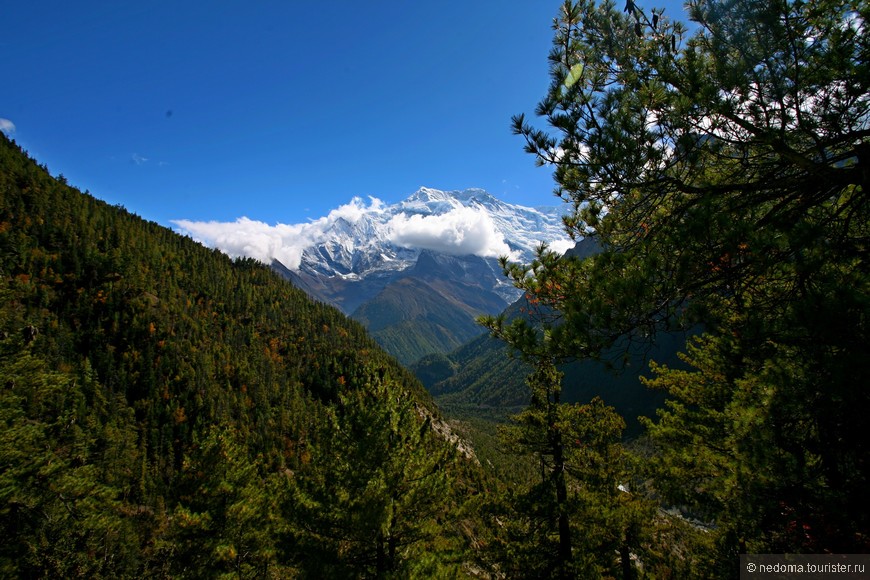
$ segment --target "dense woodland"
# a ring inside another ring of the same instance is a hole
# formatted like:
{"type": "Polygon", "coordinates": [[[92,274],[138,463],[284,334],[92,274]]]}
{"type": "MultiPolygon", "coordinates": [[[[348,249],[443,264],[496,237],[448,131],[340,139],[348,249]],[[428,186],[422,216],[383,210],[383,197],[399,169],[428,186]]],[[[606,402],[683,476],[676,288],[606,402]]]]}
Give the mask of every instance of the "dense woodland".
{"type": "MultiPolygon", "coordinates": [[[[0,137],[0,462],[0,575],[5,577],[450,578],[736,577],[739,553],[850,553],[870,551],[870,449],[865,427],[870,408],[870,270],[867,259],[870,209],[865,191],[870,173],[870,9],[866,2],[690,1],[691,31],[659,11],[582,0],[564,3],[555,21],[550,86],[537,111],[546,131],[519,115],[513,128],[540,163],[553,168],[558,193],[573,210],[565,225],[574,236],[594,238],[602,251],[591,256],[560,256],[542,248],[533,264],[504,263],[505,271],[527,295],[524,315],[482,320],[525,367],[524,407],[494,434],[474,441],[498,447],[504,462],[480,461],[448,432],[430,396],[413,375],[380,350],[358,323],[307,297],[264,265],[223,255],[71,187],[8,140],[0,137]],[[581,360],[629,361],[676,331],[685,334],[680,365],[653,363],[644,384],[667,399],[639,436],[625,443],[626,418],[587,389],[581,401],[566,395],[589,373],[563,374],[564,363],[581,360]]],[[[426,378],[459,375],[456,359],[434,358],[426,378]]],[[[468,396],[490,400],[479,388],[468,396]]]]}
{"type": "Polygon", "coordinates": [[[7,577],[276,577],[363,576],[390,573],[437,576],[461,565],[460,499],[478,492],[475,471],[428,424],[437,417],[431,399],[414,378],[378,348],[359,325],[330,307],[314,302],[264,266],[249,260],[235,260],[65,185],[4,138],[0,144],[0,330],[0,426],[0,534],[0,575],[7,577]]]}
{"type": "MultiPolygon", "coordinates": [[[[735,576],[739,553],[849,553],[870,551],[870,453],[865,422],[870,408],[870,345],[868,341],[870,204],[865,192],[870,182],[870,5],[866,2],[775,0],[765,2],[689,0],[692,29],[632,0],[620,6],[584,0],[564,3],[555,22],[550,86],[536,111],[546,128],[517,115],[513,127],[540,164],[553,167],[557,193],[573,210],[564,222],[572,236],[595,236],[604,251],[583,261],[542,250],[533,264],[503,264],[517,285],[526,290],[539,327],[522,319],[488,318],[486,324],[533,365],[532,403],[517,420],[520,429],[536,429],[537,439],[526,444],[542,457],[558,522],[554,573],[570,577],[587,569],[584,546],[573,529],[587,525],[572,505],[575,490],[586,487],[585,465],[569,456],[587,450],[577,407],[562,403],[563,385],[554,365],[567,359],[598,358],[620,343],[628,350],[674,328],[703,330],[683,347],[684,368],[653,363],[654,377],[643,382],[667,394],[667,403],[647,425],[639,474],[648,469],[637,491],[679,510],[708,530],[682,560],[693,576],[735,576]]],[[[629,546],[640,536],[629,526],[622,537],[629,546]]]]}
{"type": "MultiPolygon", "coordinates": [[[[0,394],[0,523],[5,541],[0,551],[2,575],[12,577],[411,577],[538,577],[549,570],[551,504],[534,458],[508,437],[498,444],[508,457],[499,470],[486,469],[458,450],[426,391],[415,378],[377,347],[361,326],[330,307],[312,301],[263,264],[228,257],[66,185],[5,138],[0,141],[0,250],[3,256],[0,362],[3,384],[0,394]],[[530,535],[527,517],[536,522],[530,535]]],[[[577,426],[596,443],[585,450],[585,468],[596,483],[575,504],[590,524],[582,530],[590,575],[618,573],[622,523],[606,530],[622,503],[640,511],[651,526],[654,503],[621,493],[628,457],[621,444],[622,418],[598,401],[584,407],[595,425],[607,418],[603,434],[592,423],[577,426]]],[[[671,569],[650,538],[644,549],[648,570],[656,563],[671,569]]]]}

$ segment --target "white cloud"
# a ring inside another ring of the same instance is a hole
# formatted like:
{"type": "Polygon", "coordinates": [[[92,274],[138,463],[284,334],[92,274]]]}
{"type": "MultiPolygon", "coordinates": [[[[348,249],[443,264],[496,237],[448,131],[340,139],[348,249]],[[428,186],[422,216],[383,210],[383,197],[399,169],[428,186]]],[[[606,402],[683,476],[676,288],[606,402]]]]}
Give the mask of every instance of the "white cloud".
{"type": "Polygon", "coordinates": [[[577,243],[569,238],[565,239],[555,240],[548,244],[549,249],[559,254],[563,254],[567,251],[575,246],[577,243]]]}
{"type": "Polygon", "coordinates": [[[384,211],[384,203],[379,199],[373,197],[369,197],[370,202],[369,206],[365,206],[363,200],[358,197],[354,197],[351,202],[331,211],[326,218],[321,218],[317,221],[325,220],[326,223],[331,223],[341,218],[346,220],[351,223],[356,223],[363,217],[368,214],[376,214],[384,211]]]}
{"type": "MultiPolygon", "coordinates": [[[[490,216],[480,208],[457,207],[444,214],[426,215],[401,213],[392,216],[389,209],[380,199],[370,197],[368,203],[356,196],[348,203],[330,211],[328,215],[308,222],[296,224],[271,224],[243,217],[231,222],[180,220],[171,222],[182,232],[211,247],[217,248],[234,257],[247,256],[268,264],[276,259],[292,270],[298,270],[304,250],[328,240],[336,228],[342,228],[341,220],[355,224],[364,218],[371,219],[392,243],[402,247],[432,250],[453,255],[477,255],[483,257],[495,257],[506,255],[518,260],[518,254],[512,252],[490,216]]],[[[365,245],[366,240],[356,240],[365,245]]]]}
{"type": "Polygon", "coordinates": [[[253,258],[267,264],[276,259],[292,270],[298,270],[304,250],[324,240],[332,227],[341,219],[355,223],[368,214],[383,213],[384,205],[380,199],[370,198],[370,203],[367,207],[361,198],[355,197],[351,202],[331,211],[327,216],[306,223],[296,224],[280,224],[270,225],[264,222],[242,217],[232,222],[177,220],[172,221],[181,231],[211,247],[215,247],[234,257],[244,256],[253,258]]]}
{"type": "Polygon", "coordinates": [[[8,119],[4,118],[0,118],[0,131],[7,135],[11,135],[15,133],[16,128],[13,122],[8,119]]]}
{"type": "Polygon", "coordinates": [[[484,257],[495,257],[512,254],[502,234],[498,232],[490,216],[481,210],[465,207],[458,207],[444,214],[423,216],[418,214],[409,216],[403,213],[394,216],[389,223],[392,241],[401,246],[433,250],[452,255],[468,255],[472,254],[484,257]]]}
{"type": "Polygon", "coordinates": [[[267,264],[276,259],[292,269],[298,268],[304,246],[305,235],[304,228],[307,224],[294,225],[277,224],[273,226],[260,221],[252,220],[246,217],[242,217],[233,222],[178,220],[172,222],[183,231],[205,244],[217,248],[234,257],[244,256],[256,259],[267,264]]]}
{"type": "Polygon", "coordinates": [[[133,153],[130,158],[132,162],[136,164],[137,165],[142,165],[148,161],[148,158],[145,157],[137,153],[133,153]]]}

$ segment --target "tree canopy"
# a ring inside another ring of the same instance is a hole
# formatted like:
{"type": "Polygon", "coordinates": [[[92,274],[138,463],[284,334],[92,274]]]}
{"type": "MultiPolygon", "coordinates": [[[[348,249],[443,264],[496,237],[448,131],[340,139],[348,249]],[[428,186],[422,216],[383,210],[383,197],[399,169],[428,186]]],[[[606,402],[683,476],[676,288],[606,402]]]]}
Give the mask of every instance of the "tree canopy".
{"type": "Polygon", "coordinates": [[[629,0],[624,5],[583,0],[564,3],[555,22],[550,85],[536,112],[549,127],[543,130],[521,115],[514,118],[514,129],[540,164],[553,168],[557,194],[572,207],[565,226],[574,237],[597,237],[605,251],[582,261],[542,250],[531,265],[505,263],[505,270],[538,306],[543,332],[523,320],[487,319],[490,330],[532,359],[598,357],[613,344],[636,345],[675,325],[705,332],[685,358],[690,370],[659,367],[651,385],[666,390],[671,400],[648,432],[669,468],[656,474],[656,488],[671,505],[692,505],[717,528],[719,566],[738,551],[864,551],[870,548],[870,510],[865,495],[870,463],[861,418],[870,410],[869,275],[867,259],[870,209],[866,193],[870,171],[870,84],[867,2],[813,1],[689,0],[690,27],[629,0]],[[704,495],[717,497],[719,506],[699,508],[704,495]],[[709,451],[701,466],[697,449],[709,451]],[[705,468],[708,486],[696,479],[705,468]]]}
{"type": "Polygon", "coordinates": [[[566,2],[561,9],[550,59],[552,82],[537,110],[554,131],[537,130],[522,115],[514,118],[514,128],[540,163],[553,166],[558,194],[573,206],[565,225],[574,236],[596,235],[606,247],[620,249],[599,259],[594,272],[580,269],[567,280],[552,279],[545,254],[536,276],[526,279],[529,268],[512,268],[515,280],[571,320],[599,329],[609,328],[606,339],[639,327],[661,325],[690,302],[699,309],[705,296],[727,293],[741,298],[759,294],[754,307],[774,310],[792,297],[809,270],[821,269],[813,245],[824,236],[827,257],[859,257],[866,241],[866,185],[870,110],[866,3],[828,2],[689,2],[687,7],[695,25],[691,30],[658,12],[645,13],[631,0],[621,12],[611,3],[566,2]],[[604,267],[608,281],[620,276],[624,285],[610,299],[618,308],[588,302],[583,310],[571,308],[581,301],[561,300],[597,283],[604,267]],[[801,263],[796,273],[783,273],[783,264],[801,263]],[[756,284],[774,278],[779,284],[756,284]]]}
{"type": "Polygon", "coordinates": [[[427,553],[426,569],[450,570],[459,567],[465,543],[453,522],[467,485],[474,489],[478,475],[474,466],[455,453],[453,444],[430,428],[437,411],[420,384],[370,339],[362,327],[332,308],[312,301],[264,265],[248,260],[236,260],[83,193],[52,177],[5,137],[0,135],[0,527],[4,540],[0,553],[0,573],[5,577],[315,577],[325,561],[351,575],[379,574],[422,565],[416,555],[427,553]],[[369,550],[346,547],[370,532],[371,553],[387,545],[380,561],[364,562],[369,550]],[[332,543],[317,541],[331,532],[332,517],[347,526],[332,543]]]}

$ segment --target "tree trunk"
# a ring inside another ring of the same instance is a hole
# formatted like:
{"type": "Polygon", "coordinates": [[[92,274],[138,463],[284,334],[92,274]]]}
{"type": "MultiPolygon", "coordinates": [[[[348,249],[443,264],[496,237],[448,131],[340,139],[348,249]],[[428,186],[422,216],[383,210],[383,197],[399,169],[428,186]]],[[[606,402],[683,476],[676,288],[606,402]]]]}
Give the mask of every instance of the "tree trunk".
{"type": "Polygon", "coordinates": [[[634,577],[634,571],[631,562],[630,550],[628,544],[623,544],[620,548],[620,555],[622,571],[623,580],[632,580],[634,577]]]}
{"type": "Polygon", "coordinates": [[[564,449],[561,434],[557,429],[553,428],[551,439],[553,447],[554,469],[558,515],[559,547],[558,551],[559,565],[563,576],[567,577],[568,565],[572,560],[572,553],[570,524],[568,510],[568,498],[564,459],[564,449]]]}
{"type": "Polygon", "coordinates": [[[386,571],[386,556],[384,546],[384,538],[382,533],[379,533],[377,537],[376,554],[376,576],[381,578],[386,571]]]}

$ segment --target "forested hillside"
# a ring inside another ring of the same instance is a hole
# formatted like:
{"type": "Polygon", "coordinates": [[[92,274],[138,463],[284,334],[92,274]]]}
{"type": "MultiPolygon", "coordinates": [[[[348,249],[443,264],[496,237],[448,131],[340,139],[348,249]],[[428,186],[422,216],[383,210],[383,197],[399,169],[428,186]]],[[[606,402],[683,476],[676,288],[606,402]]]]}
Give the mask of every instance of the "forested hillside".
{"type": "Polygon", "coordinates": [[[472,338],[486,332],[475,320],[479,314],[494,314],[500,312],[506,304],[505,300],[491,289],[494,274],[483,259],[475,256],[456,257],[438,254],[423,250],[416,263],[407,273],[386,287],[376,296],[362,305],[352,314],[352,318],[362,323],[376,341],[403,364],[409,365],[427,354],[449,352],[472,338]]]}
{"type": "Polygon", "coordinates": [[[4,137],[0,141],[0,521],[0,576],[73,577],[213,576],[232,573],[235,577],[350,576],[402,571],[433,575],[458,566],[457,484],[472,485],[450,445],[427,426],[435,408],[417,381],[368,339],[362,327],[330,307],[313,302],[262,264],[228,257],[67,186],[63,177],[55,179],[4,137]]]}
{"type": "MultiPolygon", "coordinates": [[[[485,335],[475,338],[449,353],[428,355],[411,365],[411,369],[437,401],[439,407],[452,416],[487,419],[504,418],[528,405],[531,396],[525,378],[534,370],[530,364],[493,337],[485,335]]],[[[663,393],[646,388],[639,377],[650,377],[649,361],[654,360],[662,364],[680,365],[677,353],[685,343],[688,331],[675,330],[640,341],[627,350],[618,345],[600,355],[597,360],[567,360],[560,368],[565,373],[563,394],[566,402],[586,402],[597,396],[614,408],[626,421],[626,438],[634,438],[642,432],[639,417],[652,417],[664,401],[663,393]]],[[[538,322],[535,315],[543,307],[530,304],[528,297],[521,297],[501,314],[506,323],[520,318],[534,324],[538,322]]],[[[595,238],[589,237],[582,240],[564,254],[567,258],[584,259],[601,252],[595,238]]]]}

